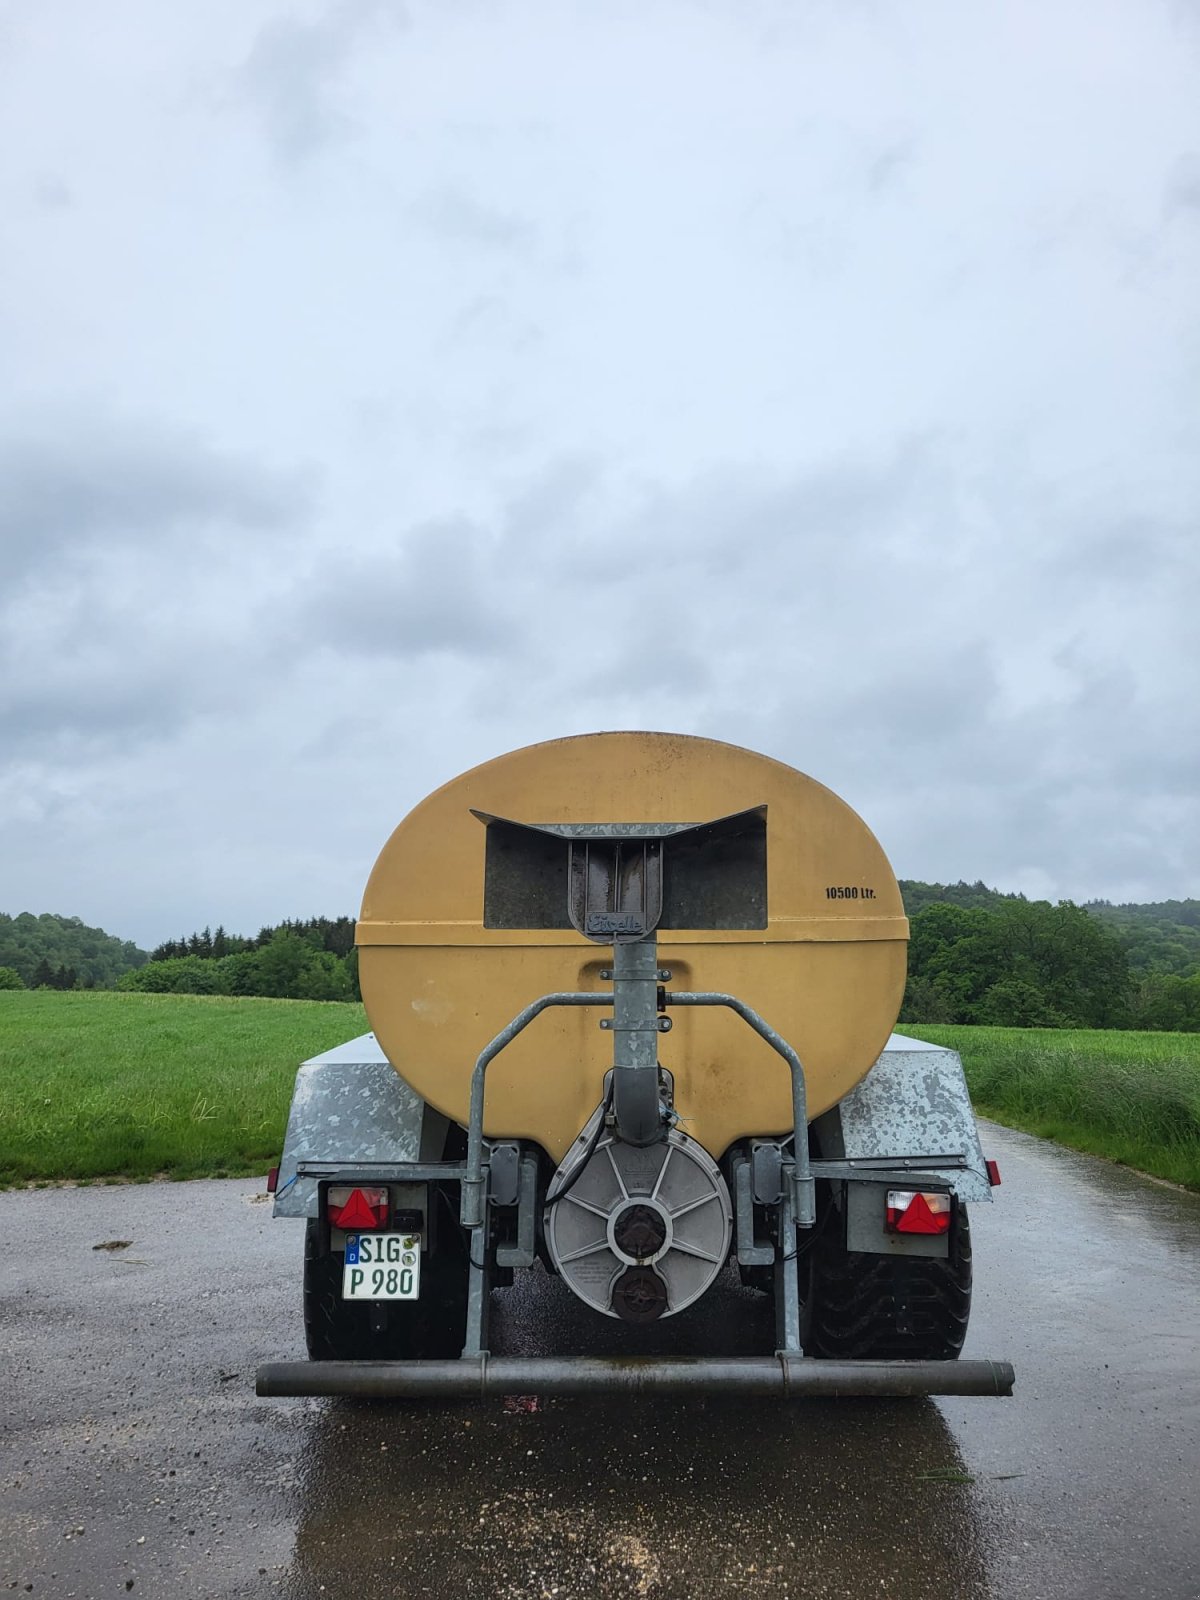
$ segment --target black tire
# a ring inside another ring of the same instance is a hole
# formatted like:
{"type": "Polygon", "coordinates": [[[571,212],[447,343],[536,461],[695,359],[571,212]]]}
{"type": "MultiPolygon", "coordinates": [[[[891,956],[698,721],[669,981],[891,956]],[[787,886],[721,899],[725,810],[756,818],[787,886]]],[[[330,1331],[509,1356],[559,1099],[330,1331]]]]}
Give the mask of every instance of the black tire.
{"type": "Polygon", "coordinates": [[[966,1208],[958,1204],[949,1240],[949,1254],[946,1259],[847,1252],[837,1229],[831,1228],[813,1244],[802,1340],[806,1354],[820,1358],[854,1360],[953,1360],[960,1355],[969,1319],[972,1275],[970,1231],[966,1208]]]}
{"type": "Polygon", "coordinates": [[[467,1280],[465,1253],[429,1256],[422,1263],[421,1299],[413,1303],[394,1302],[386,1303],[386,1325],[377,1331],[371,1327],[373,1307],[366,1302],[348,1302],[341,1297],[344,1254],[323,1249],[319,1222],[311,1219],[306,1223],[303,1292],[304,1324],[308,1354],[311,1360],[389,1360],[457,1358],[461,1353],[465,1335],[467,1280]]]}

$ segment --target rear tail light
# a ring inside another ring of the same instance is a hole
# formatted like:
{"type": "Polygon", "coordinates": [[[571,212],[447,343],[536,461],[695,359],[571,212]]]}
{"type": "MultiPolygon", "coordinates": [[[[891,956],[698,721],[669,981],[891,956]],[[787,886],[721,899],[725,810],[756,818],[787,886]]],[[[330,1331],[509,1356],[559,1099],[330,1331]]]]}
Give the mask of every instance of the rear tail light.
{"type": "Polygon", "coordinates": [[[1001,1185],[1001,1180],[1000,1171],[998,1163],[995,1159],[986,1159],[985,1165],[988,1177],[989,1185],[993,1187],[1001,1185]]]}
{"type": "Polygon", "coordinates": [[[385,1187],[331,1187],[327,1192],[326,1201],[328,1219],[331,1225],[346,1231],[359,1231],[386,1227],[389,1213],[389,1190],[385,1187]]]}
{"type": "Polygon", "coordinates": [[[936,1192],[889,1190],[886,1197],[888,1230],[897,1233],[936,1235],[948,1233],[951,1220],[951,1198],[949,1194],[936,1192]]]}

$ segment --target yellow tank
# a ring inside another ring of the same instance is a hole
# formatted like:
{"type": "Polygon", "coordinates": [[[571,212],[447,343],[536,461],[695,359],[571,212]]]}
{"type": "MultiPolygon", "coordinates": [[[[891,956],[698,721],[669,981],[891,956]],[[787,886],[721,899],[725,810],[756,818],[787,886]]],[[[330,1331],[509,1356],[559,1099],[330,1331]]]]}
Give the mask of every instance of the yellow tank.
{"type": "MultiPolygon", "coordinates": [[[[658,926],[659,961],[672,972],[671,989],[728,991],[747,1003],[797,1049],[805,1068],[810,1117],[837,1103],[868,1071],[886,1044],[900,1008],[905,981],[908,928],[896,879],[877,840],[855,812],[824,786],[780,762],[718,741],[670,734],[636,732],[586,735],[530,746],[481,765],[440,788],[410,812],[385,845],[368,880],[357,930],[362,994],[377,1040],[402,1077],[431,1105],[466,1124],[471,1070],[479,1052],[527,1003],[552,990],[610,990],[599,974],[613,958],[570,926],[512,926],[521,916],[484,916],[488,824],[704,824],[740,813],[765,814],[765,904],[739,926],[658,926]]],[[[739,1019],[724,1010],[675,1010],[659,1059],[674,1076],[675,1106],[685,1130],[718,1159],[738,1137],[785,1133],[791,1126],[790,1084],[784,1062],[739,1019]]],[[[612,1038],[590,1008],[545,1011],[495,1060],[487,1079],[486,1135],[535,1140],[558,1162],[600,1100],[612,1038]]]]}

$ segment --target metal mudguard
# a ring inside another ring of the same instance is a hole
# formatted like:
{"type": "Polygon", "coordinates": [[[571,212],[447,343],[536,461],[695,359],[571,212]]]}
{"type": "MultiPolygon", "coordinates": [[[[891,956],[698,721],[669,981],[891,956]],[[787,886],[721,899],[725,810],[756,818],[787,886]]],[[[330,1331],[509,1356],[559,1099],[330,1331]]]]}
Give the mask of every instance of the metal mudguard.
{"type": "Polygon", "coordinates": [[[318,1178],[297,1175],[302,1161],[329,1166],[426,1163],[441,1160],[448,1120],[425,1103],[401,1079],[370,1032],[304,1062],[298,1069],[279,1170],[273,1213],[275,1217],[314,1217],[318,1216],[318,1178]]]}
{"type": "Polygon", "coordinates": [[[894,1033],[877,1063],[853,1091],[815,1123],[823,1157],[875,1161],[896,1157],[896,1167],[920,1157],[922,1180],[946,1186],[963,1202],[992,1201],[992,1192],[960,1057],[955,1051],[894,1033]],[[937,1156],[958,1157],[954,1165],[938,1168],[937,1156]]]}

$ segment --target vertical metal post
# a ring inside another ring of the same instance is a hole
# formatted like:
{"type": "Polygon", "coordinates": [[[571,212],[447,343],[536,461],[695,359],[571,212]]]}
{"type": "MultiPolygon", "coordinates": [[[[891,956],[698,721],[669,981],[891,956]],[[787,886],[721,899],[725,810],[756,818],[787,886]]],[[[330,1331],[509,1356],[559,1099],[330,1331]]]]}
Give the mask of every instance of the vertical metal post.
{"type": "Polygon", "coordinates": [[[481,1226],[471,1230],[468,1236],[469,1254],[468,1300],[464,1348],[462,1354],[464,1358],[476,1358],[487,1354],[488,1327],[490,1299],[490,1270],[488,1260],[488,1226],[481,1226]]]}
{"type": "Polygon", "coordinates": [[[658,971],[656,939],[652,934],[642,939],[616,942],[613,947],[613,1108],[617,1131],[622,1140],[634,1146],[647,1146],[661,1138],[663,1122],[658,1080],[658,971]]]}
{"type": "Polygon", "coordinates": [[[802,1353],[800,1337],[800,1306],[797,1255],[798,1246],[791,1190],[785,1185],[779,1213],[779,1254],[775,1270],[776,1355],[798,1355],[802,1353]]]}

